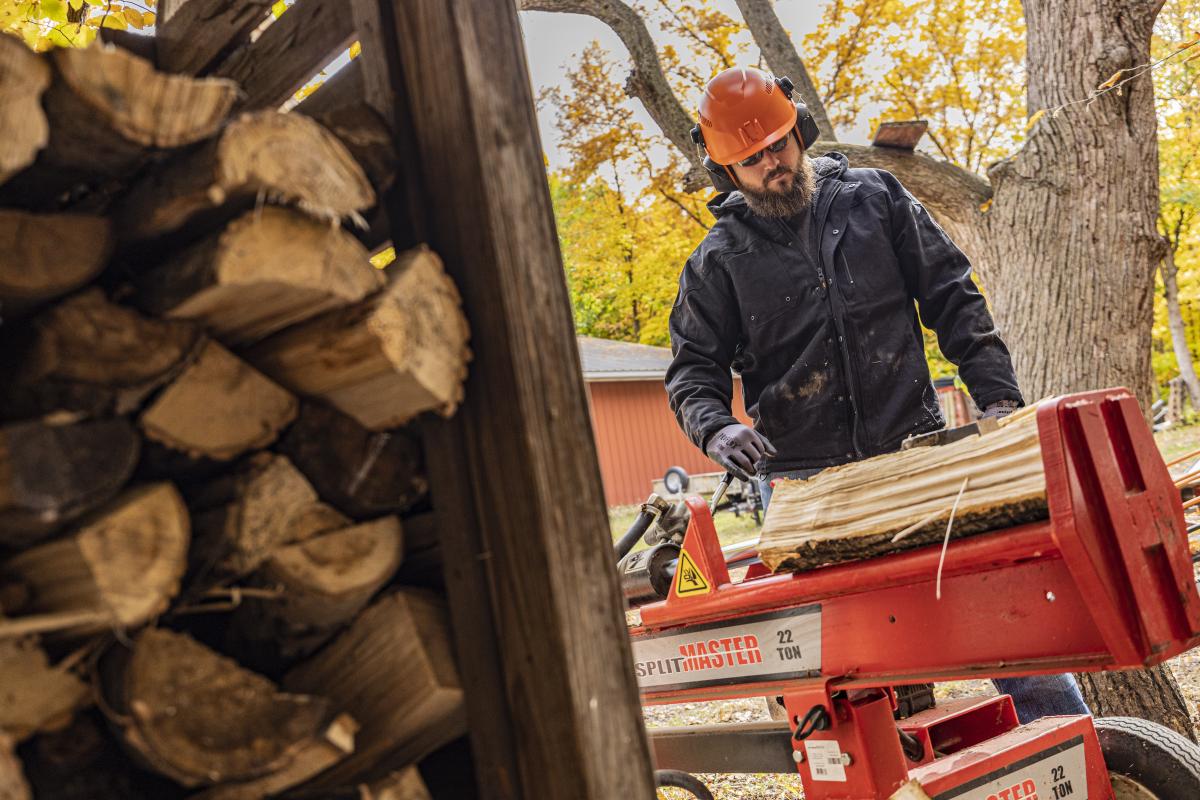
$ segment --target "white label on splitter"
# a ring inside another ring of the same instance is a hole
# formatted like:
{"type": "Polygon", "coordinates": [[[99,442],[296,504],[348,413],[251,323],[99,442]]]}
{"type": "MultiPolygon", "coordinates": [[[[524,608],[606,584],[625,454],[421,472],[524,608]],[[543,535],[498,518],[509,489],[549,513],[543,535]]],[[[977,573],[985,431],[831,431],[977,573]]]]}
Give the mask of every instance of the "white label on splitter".
{"type": "Polygon", "coordinates": [[[837,740],[811,740],[804,743],[810,773],[814,781],[832,781],[843,782],[847,781],[845,765],[837,740]]]}
{"type": "Polygon", "coordinates": [[[934,800],[1085,800],[1089,797],[1085,753],[1082,735],[1016,762],[1006,767],[973,780],[935,796],[934,800]]]}
{"type": "Polygon", "coordinates": [[[635,673],[642,691],[663,691],[756,681],[780,680],[818,675],[821,664],[821,606],[817,604],[727,621],[688,627],[661,634],[635,637],[632,642],[635,673]]]}

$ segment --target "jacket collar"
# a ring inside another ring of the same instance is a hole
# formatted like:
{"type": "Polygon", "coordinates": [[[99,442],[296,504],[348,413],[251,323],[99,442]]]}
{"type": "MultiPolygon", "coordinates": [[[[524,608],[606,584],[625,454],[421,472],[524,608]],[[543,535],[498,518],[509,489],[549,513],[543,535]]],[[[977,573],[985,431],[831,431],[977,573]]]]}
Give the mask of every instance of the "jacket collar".
{"type": "MultiPolygon", "coordinates": [[[[757,232],[781,244],[786,244],[787,235],[782,227],[777,221],[760,217],[751,211],[741,191],[719,193],[711,198],[706,205],[712,214],[719,220],[727,217],[737,219],[757,232]]],[[[831,187],[827,185],[835,181],[841,181],[849,165],[847,157],[841,153],[831,152],[812,159],[818,191],[818,205],[821,197],[828,196],[831,187]]]]}

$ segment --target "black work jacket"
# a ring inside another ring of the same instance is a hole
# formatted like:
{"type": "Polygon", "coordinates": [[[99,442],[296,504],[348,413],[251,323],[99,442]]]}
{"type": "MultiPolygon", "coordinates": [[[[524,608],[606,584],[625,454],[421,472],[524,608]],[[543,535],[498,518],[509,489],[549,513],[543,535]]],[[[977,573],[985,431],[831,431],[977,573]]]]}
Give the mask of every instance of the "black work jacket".
{"type": "Polygon", "coordinates": [[[849,167],[845,157],[836,153],[813,160],[820,188],[812,212],[813,242],[798,242],[789,223],[752,214],[740,192],[718,195],[708,204],[718,220],[685,264],[669,325],[673,356],[666,378],[669,401],[685,434],[702,450],[713,433],[731,422],[732,368],[742,376],[744,403],[758,430],[774,444],[779,454],[759,466],[760,473],[831,466],[895,450],[906,436],[942,428],[945,423],[928,370],[919,320],[936,332],[942,352],[955,365],[980,409],[1000,400],[1022,401],[1009,353],[971,276],[970,262],[920,204],[888,171],[849,167]]]}

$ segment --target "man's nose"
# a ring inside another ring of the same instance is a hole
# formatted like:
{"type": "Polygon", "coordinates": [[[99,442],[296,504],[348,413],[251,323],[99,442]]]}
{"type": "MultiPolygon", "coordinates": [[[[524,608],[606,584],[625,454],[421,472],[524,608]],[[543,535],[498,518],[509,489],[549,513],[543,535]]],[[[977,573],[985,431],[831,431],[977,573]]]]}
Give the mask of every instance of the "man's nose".
{"type": "Polygon", "coordinates": [[[768,171],[780,163],[779,155],[772,153],[769,149],[765,149],[763,155],[762,164],[764,167],[765,171],[768,171]]]}

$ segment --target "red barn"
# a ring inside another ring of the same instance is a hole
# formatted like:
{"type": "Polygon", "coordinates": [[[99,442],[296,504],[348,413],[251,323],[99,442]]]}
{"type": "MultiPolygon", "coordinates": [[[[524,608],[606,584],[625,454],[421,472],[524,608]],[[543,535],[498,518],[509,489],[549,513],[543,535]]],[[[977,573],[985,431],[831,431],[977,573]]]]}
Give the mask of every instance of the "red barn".
{"type": "MultiPolygon", "coordinates": [[[[680,430],[668,403],[663,380],[672,355],[667,348],[578,336],[579,350],[588,394],[593,428],[608,505],[625,505],[643,502],[652,490],[652,480],[662,477],[668,467],[678,464],[692,474],[718,471],[719,467],[699,451],[680,430]]],[[[741,400],[740,379],[734,378],[734,415],[750,424],[741,400]]]]}

